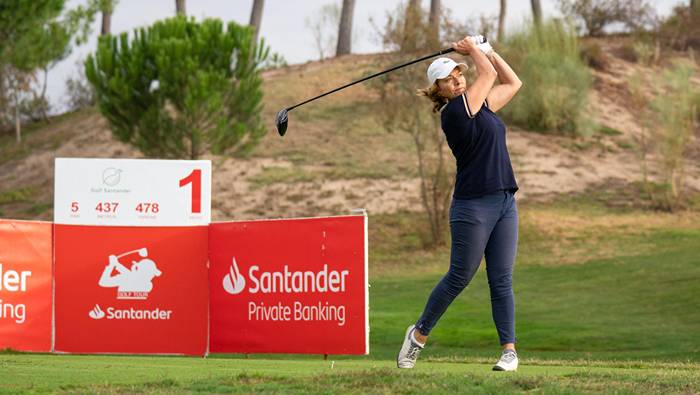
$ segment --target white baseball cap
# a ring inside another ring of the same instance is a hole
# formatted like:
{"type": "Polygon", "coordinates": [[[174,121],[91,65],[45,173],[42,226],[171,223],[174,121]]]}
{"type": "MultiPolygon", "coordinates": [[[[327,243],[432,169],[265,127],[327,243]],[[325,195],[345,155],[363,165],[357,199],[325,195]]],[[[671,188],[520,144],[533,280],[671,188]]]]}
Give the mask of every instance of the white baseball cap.
{"type": "Polygon", "coordinates": [[[428,80],[431,85],[435,83],[439,79],[445,78],[458,66],[463,73],[467,72],[468,67],[465,63],[458,63],[451,59],[446,57],[442,57],[433,61],[428,68],[427,73],[428,80]]]}

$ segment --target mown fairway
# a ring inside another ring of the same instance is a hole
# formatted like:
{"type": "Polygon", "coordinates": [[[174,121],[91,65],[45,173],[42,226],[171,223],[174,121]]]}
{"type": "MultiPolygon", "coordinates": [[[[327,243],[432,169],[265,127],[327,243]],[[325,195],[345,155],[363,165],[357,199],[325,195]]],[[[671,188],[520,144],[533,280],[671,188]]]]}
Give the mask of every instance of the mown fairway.
{"type": "Polygon", "coordinates": [[[574,202],[521,206],[521,240],[515,278],[519,347],[522,367],[514,375],[489,371],[498,353],[496,332],[491,321],[488,292],[483,268],[439,323],[415,370],[398,372],[393,362],[406,326],[417,318],[433,285],[441,276],[448,258],[447,247],[427,252],[420,247],[426,227],[418,213],[370,217],[370,295],[371,353],[368,357],[308,356],[212,356],[207,358],[0,354],[0,392],[167,393],[207,392],[410,393],[424,392],[511,393],[700,393],[700,348],[696,339],[700,329],[700,311],[696,305],[700,292],[700,229],[697,214],[670,214],[630,211],[613,211],[590,202],[578,200],[574,202]]]}

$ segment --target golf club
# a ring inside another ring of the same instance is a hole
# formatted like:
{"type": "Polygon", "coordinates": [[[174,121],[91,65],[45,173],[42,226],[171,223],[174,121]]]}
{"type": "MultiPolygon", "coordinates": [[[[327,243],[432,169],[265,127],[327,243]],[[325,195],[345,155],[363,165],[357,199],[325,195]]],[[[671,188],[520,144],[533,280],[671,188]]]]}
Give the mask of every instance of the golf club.
{"type": "MultiPolygon", "coordinates": [[[[276,124],[279,135],[284,136],[288,127],[288,113],[293,109],[300,106],[325,96],[359,83],[370,79],[390,72],[431,58],[449,53],[455,50],[452,48],[448,48],[440,51],[391,68],[350,83],[297,104],[283,109],[278,112],[276,118],[276,124]]],[[[487,41],[485,37],[483,42],[487,41]]]]}
{"type": "Polygon", "coordinates": [[[138,252],[139,256],[143,257],[147,257],[148,255],[147,247],[135,250],[126,252],[122,254],[116,256],[117,259],[130,254],[138,252]]]}

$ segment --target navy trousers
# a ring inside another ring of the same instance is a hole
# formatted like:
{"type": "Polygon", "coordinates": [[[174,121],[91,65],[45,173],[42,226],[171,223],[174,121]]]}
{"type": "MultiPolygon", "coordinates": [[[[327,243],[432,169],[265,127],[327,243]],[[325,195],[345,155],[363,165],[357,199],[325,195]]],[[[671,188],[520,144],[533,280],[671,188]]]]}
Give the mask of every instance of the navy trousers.
{"type": "Polygon", "coordinates": [[[452,239],[450,265],[449,270],[433,290],[428,300],[422,315],[416,323],[416,327],[420,333],[427,336],[451,303],[470,282],[479,267],[481,259],[485,256],[488,281],[491,299],[492,314],[501,344],[515,343],[515,309],[512,285],[512,274],[516,255],[518,236],[518,212],[513,192],[501,191],[496,193],[472,199],[453,199],[450,211],[450,224],[452,239]]]}

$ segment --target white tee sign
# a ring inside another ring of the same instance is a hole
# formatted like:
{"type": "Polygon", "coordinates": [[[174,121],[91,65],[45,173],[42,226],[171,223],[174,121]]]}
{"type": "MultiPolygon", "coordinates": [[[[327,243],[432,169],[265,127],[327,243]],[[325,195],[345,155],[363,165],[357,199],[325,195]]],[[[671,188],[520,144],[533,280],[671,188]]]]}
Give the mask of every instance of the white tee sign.
{"type": "Polygon", "coordinates": [[[211,219],[211,162],[206,160],[191,161],[179,160],[100,159],[56,158],[55,166],[54,220],[56,224],[118,226],[204,226],[209,224],[211,219]]]}

